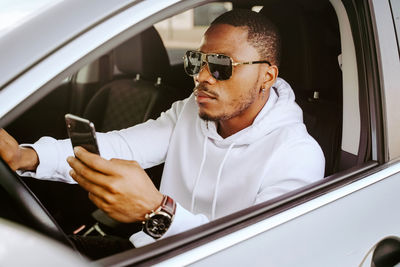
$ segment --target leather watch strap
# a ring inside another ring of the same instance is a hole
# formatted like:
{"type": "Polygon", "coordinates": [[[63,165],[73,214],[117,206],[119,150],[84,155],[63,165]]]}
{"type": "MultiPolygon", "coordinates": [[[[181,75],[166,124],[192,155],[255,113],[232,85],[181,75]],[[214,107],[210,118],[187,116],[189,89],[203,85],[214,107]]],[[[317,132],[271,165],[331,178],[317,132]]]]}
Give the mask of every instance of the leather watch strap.
{"type": "Polygon", "coordinates": [[[176,202],[170,197],[166,195],[164,195],[164,197],[163,201],[161,205],[161,209],[171,215],[171,217],[175,214],[176,208],[176,202]]]}

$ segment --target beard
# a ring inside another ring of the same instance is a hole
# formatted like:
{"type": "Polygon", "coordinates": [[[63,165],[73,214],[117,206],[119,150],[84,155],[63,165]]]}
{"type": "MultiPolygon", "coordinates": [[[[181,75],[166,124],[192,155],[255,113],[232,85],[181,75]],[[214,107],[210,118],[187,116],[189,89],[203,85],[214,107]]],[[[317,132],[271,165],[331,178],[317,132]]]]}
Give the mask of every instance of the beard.
{"type": "MultiPolygon", "coordinates": [[[[241,98],[241,99],[230,104],[230,106],[232,106],[235,108],[230,112],[224,112],[220,114],[214,115],[206,113],[208,112],[200,111],[199,113],[199,117],[204,120],[207,121],[211,121],[216,122],[221,121],[228,120],[240,115],[249,108],[251,104],[256,100],[257,94],[252,93],[251,95],[247,95],[246,99],[241,98]]],[[[257,91],[252,91],[255,92],[257,91]]]]}
{"type": "MultiPolygon", "coordinates": [[[[199,111],[199,117],[205,121],[209,121],[216,122],[228,120],[240,115],[250,107],[256,100],[259,95],[259,89],[257,88],[258,80],[257,80],[250,91],[248,91],[246,95],[242,95],[236,99],[231,100],[227,105],[230,107],[229,111],[223,111],[218,114],[210,114],[205,111],[199,111]]],[[[210,93],[217,97],[218,95],[207,88],[200,84],[195,89],[195,95],[197,90],[202,90],[206,92],[210,93]]]]}

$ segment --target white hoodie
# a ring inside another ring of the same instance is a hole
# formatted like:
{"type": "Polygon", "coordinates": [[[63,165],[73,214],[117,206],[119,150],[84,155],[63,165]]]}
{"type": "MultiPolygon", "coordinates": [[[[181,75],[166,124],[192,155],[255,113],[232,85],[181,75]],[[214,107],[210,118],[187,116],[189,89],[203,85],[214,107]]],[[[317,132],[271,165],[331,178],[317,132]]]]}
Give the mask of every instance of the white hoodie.
{"type": "MultiPolygon", "coordinates": [[[[322,178],[324,173],[324,158],[323,153],[316,141],[308,134],[302,119],[302,111],[296,103],[293,91],[283,79],[278,78],[270,93],[269,99],[254,121],[252,125],[224,139],[218,134],[215,123],[202,120],[198,115],[198,107],[193,94],[185,100],[176,102],[156,120],[150,120],[142,124],[123,130],[98,134],[100,153],[105,159],[118,158],[137,161],[144,169],[165,162],[160,191],[172,197],[178,204],[173,223],[164,237],[179,233],[204,223],[258,203],[268,200],[322,178]]],[[[69,183],[76,183],[69,175],[70,168],[65,159],[73,154],[70,140],[58,141],[49,137],[44,137],[31,146],[38,152],[40,163],[35,173],[23,173],[37,178],[61,181],[69,183]]],[[[151,241],[151,238],[141,232],[132,236],[130,240],[138,247],[151,241]]]]}

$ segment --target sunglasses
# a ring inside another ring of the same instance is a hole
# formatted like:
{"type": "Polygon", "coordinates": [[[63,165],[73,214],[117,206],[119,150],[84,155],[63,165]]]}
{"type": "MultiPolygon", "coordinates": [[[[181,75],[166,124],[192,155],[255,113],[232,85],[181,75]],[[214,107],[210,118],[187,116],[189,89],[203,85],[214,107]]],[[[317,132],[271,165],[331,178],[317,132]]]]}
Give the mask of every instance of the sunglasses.
{"type": "Polygon", "coordinates": [[[263,64],[265,63],[271,66],[270,62],[265,60],[261,61],[239,62],[234,62],[232,58],[228,56],[221,54],[214,54],[212,53],[208,54],[197,51],[187,51],[183,57],[184,61],[184,67],[185,71],[189,76],[193,76],[198,74],[206,63],[208,67],[210,73],[215,79],[220,81],[224,80],[228,80],[232,75],[234,66],[242,65],[263,64]]]}

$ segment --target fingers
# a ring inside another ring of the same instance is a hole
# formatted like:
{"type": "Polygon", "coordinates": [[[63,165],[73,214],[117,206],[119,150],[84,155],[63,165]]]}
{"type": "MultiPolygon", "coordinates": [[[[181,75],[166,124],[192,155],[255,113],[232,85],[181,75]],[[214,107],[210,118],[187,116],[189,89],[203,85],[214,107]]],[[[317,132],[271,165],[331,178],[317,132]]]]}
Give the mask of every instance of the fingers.
{"type": "Polygon", "coordinates": [[[82,187],[89,191],[89,190],[84,187],[85,184],[86,186],[86,181],[91,183],[89,184],[95,184],[102,187],[107,187],[107,185],[109,181],[108,176],[102,173],[97,171],[97,166],[93,165],[92,164],[93,168],[91,168],[87,166],[79,160],[73,157],[68,157],[67,160],[68,164],[70,165],[73,170],[70,174],[80,185],[82,182],[82,187]]]}
{"type": "Polygon", "coordinates": [[[105,174],[115,174],[114,169],[112,164],[107,160],[103,158],[96,154],[88,152],[88,151],[81,147],[75,147],[74,149],[74,153],[77,158],[82,162],[89,167],[105,174]]]}
{"type": "Polygon", "coordinates": [[[104,188],[92,182],[76,172],[75,170],[71,170],[70,173],[71,177],[83,188],[90,193],[94,195],[106,202],[110,202],[109,201],[106,197],[110,194],[104,188]]]}
{"type": "Polygon", "coordinates": [[[127,167],[131,168],[134,166],[141,169],[140,165],[135,161],[126,160],[120,159],[115,159],[107,160],[96,154],[88,152],[84,148],[80,147],[75,147],[74,150],[75,156],[82,162],[89,167],[107,175],[117,175],[121,173],[121,169],[127,169],[123,167],[127,167]]]}
{"type": "Polygon", "coordinates": [[[93,193],[89,192],[88,195],[89,199],[99,208],[103,210],[105,209],[104,199],[101,198],[97,195],[93,193]]]}
{"type": "MultiPolygon", "coordinates": [[[[118,209],[116,209],[111,205],[107,203],[101,198],[89,192],[88,196],[91,201],[100,209],[106,213],[109,217],[117,221],[124,223],[130,223],[138,220],[133,220],[126,216],[122,213],[118,212],[118,209]]],[[[129,212],[131,215],[132,211],[133,210],[128,210],[131,212],[129,212]]]]}
{"type": "Polygon", "coordinates": [[[110,203],[108,202],[103,198],[102,197],[91,192],[89,192],[88,195],[89,199],[100,209],[107,213],[107,215],[110,211],[110,203]]]}

